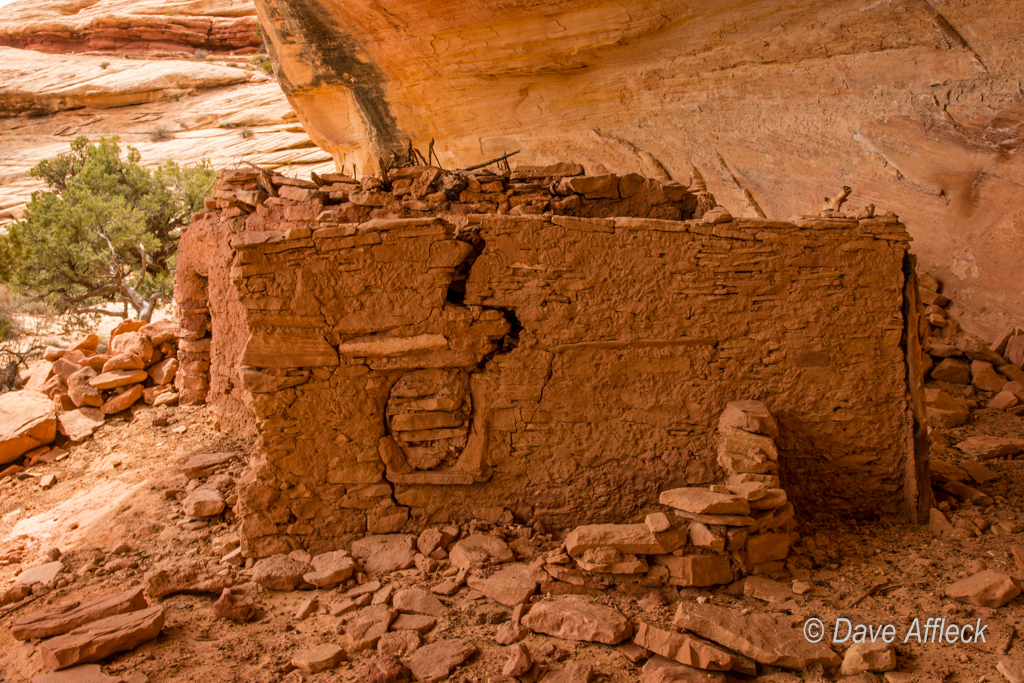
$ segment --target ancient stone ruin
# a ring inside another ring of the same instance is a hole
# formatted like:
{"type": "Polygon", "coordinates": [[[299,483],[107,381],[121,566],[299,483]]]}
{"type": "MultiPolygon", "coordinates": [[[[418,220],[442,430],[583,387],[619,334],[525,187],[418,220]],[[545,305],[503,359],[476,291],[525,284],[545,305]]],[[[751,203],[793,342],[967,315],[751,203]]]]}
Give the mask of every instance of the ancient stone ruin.
{"type": "Polygon", "coordinates": [[[733,217],[705,191],[698,174],[691,186],[634,175],[588,176],[575,164],[503,172],[450,173],[424,166],[392,169],[388,177],[357,180],[340,174],[305,181],[248,169],[222,172],[212,197],[182,239],[176,291],[183,321],[178,386],[183,403],[206,401],[228,430],[253,431],[259,436],[250,478],[240,489],[244,554],[261,557],[298,548],[320,553],[367,534],[421,529],[431,524],[512,514],[565,529],[579,524],[632,521],[657,502],[659,491],[721,480],[723,466],[751,474],[770,470],[738,447],[728,462],[717,460],[716,424],[729,402],[761,400],[778,422],[777,473],[793,503],[855,516],[895,515],[916,519],[931,504],[916,425],[924,423],[916,295],[905,227],[896,216],[865,210],[855,217],[832,209],[787,221],[733,217]]]}

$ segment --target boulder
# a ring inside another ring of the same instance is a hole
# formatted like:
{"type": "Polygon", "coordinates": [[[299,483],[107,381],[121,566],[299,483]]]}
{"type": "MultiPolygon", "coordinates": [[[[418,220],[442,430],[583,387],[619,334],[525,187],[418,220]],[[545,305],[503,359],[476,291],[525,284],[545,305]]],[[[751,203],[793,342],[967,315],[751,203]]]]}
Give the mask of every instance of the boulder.
{"type": "Polygon", "coordinates": [[[629,620],[612,607],[596,604],[583,597],[571,596],[537,603],[522,620],[522,624],[536,633],[540,633],[568,640],[598,642],[610,645],[618,644],[633,634],[633,627],[629,620]]]}
{"type": "Polygon", "coordinates": [[[714,555],[695,554],[682,556],[668,555],[654,555],[654,564],[668,568],[669,574],[669,584],[679,586],[690,586],[703,587],[731,583],[734,577],[729,557],[724,555],[714,555]]]}
{"type": "Polygon", "coordinates": [[[974,436],[956,444],[956,448],[967,455],[977,459],[984,459],[1015,455],[1024,451],[1024,438],[984,436],[974,436]]]}
{"type": "Polygon", "coordinates": [[[1007,383],[1007,379],[996,373],[994,366],[989,362],[976,360],[971,363],[972,383],[978,390],[999,393],[1007,383]]]}
{"type": "Polygon", "coordinates": [[[110,356],[102,367],[101,371],[105,373],[117,370],[139,370],[145,367],[144,361],[138,356],[132,353],[124,353],[110,356]]]}
{"type": "Polygon", "coordinates": [[[956,384],[971,384],[971,368],[965,362],[952,358],[945,358],[931,369],[930,375],[933,380],[946,382],[956,384]]]}
{"type": "Polygon", "coordinates": [[[155,384],[159,385],[168,384],[172,382],[179,367],[179,361],[175,358],[169,358],[157,363],[148,369],[148,374],[155,384]]]}
{"type": "Polygon", "coordinates": [[[57,418],[53,402],[44,393],[22,390],[0,394],[0,464],[5,464],[15,460],[25,453],[52,442],[56,436],[57,418]]]}
{"type": "Polygon", "coordinates": [[[687,532],[682,529],[673,529],[663,532],[653,532],[647,524],[598,524],[578,527],[568,535],[565,541],[567,552],[574,557],[580,557],[588,549],[611,547],[625,553],[641,555],[670,553],[686,545],[687,532]]]}

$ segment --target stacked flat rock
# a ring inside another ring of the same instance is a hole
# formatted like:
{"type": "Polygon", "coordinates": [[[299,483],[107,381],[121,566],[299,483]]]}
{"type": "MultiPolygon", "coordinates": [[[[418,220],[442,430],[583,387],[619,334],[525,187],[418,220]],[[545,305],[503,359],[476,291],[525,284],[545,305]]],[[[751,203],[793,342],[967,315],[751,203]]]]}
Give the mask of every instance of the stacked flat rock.
{"type": "Polygon", "coordinates": [[[99,338],[94,334],[88,335],[66,349],[47,348],[43,360],[33,366],[25,385],[25,391],[39,392],[52,399],[57,408],[57,429],[71,440],[77,442],[88,438],[103,424],[106,417],[127,410],[140,401],[153,405],[177,405],[178,397],[173,384],[178,367],[177,324],[168,320],[149,323],[142,321],[126,320],[111,331],[111,340],[106,353],[98,353],[99,338]]]}
{"type": "Polygon", "coordinates": [[[771,573],[783,570],[789,547],[794,510],[779,482],[774,438],[778,436],[778,426],[764,405],[754,401],[738,401],[728,405],[718,425],[723,437],[719,457],[729,463],[736,462],[747,469],[726,468],[730,474],[727,484],[708,488],[690,487],[662,491],[659,502],[673,509],[672,515],[659,512],[648,515],[644,523],[585,525],[577,528],[566,537],[564,553],[548,557],[543,568],[552,581],[541,585],[541,592],[557,594],[582,593],[614,587],[629,590],[628,584],[644,587],[664,585],[703,587],[731,583],[738,575],[771,573]],[[751,472],[749,463],[769,465],[764,472],[751,472]]]}
{"type": "Polygon", "coordinates": [[[1024,415],[1024,328],[1013,326],[1006,328],[990,345],[962,331],[956,321],[949,318],[947,310],[952,301],[941,293],[941,283],[931,275],[918,272],[919,298],[923,308],[923,318],[921,322],[924,372],[933,380],[944,384],[926,389],[926,404],[928,427],[947,429],[965,424],[971,409],[982,408],[1004,411],[1017,415],[1024,415]]]}

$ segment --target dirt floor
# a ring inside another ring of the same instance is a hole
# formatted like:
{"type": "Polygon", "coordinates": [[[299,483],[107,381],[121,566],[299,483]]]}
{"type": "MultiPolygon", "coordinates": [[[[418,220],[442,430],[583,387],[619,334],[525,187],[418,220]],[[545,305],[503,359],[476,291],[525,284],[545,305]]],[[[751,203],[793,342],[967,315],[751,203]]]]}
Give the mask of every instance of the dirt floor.
{"type": "MultiPolygon", "coordinates": [[[[48,561],[56,547],[65,566],[65,576],[52,591],[0,609],[0,665],[5,683],[28,680],[32,672],[30,646],[13,639],[8,629],[14,620],[46,605],[79,600],[143,584],[145,573],[163,561],[198,556],[208,563],[209,576],[230,571],[218,561],[238,540],[229,518],[192,529],[177,499],[187,483],[177,468],[193,454],[236,450],[244,453],[252,446],[216,430],[208,413],[200,407],[141,408],[105,424],[94,437],[82,443],[65,445],[67,458],[37,466],[0,484],[0,588],[8,587],[20,571],[48,561]],[[49,473],[58,478],[55,486],[43,491],[39,480],[49,473]]],[[[1024,526],[1024,460],[1001,459],[984,462],[1001,477],[978,487],[997,501],[987,509],[951,506],[950,518],[981,517],[989,530],[968,541],[939,538],[926,528],[888,521],[859,522],[798,516],[801,536],[792,575],[774,577],[788,587],[794,581],[810,583],[810,593],[774,605],[749,597],[731,595],[729,590],[666,589],[642,599],[611,592],[602,597],[633,621],[669,627],[677,600],[701,599],[754,612],[787,611],[800,626],[807,618],[820,617],[830,638],[836,618],[845,617],[853,624],[896,625],[898,669],[921,681],[1002,681],[995,667],[1002,658],[1024,656],[1024,647],[1015,636],[1024,603],[1019,597],[998,610],[961,605],[944,597],[944,587],[985,567],[1024,577],[1011,552],[1024,526]],[[986,644],[901,643],[914,618],[946,617],[948,623],[987,623],[986,644]]],[[[260,616],[244,626],[213,617],[214,595],[173,595],[163,599],[167,623],[157,640],[104,661],[103,670],[132,683],[194,681],[255,682],[287,680],[360,681],[375,651],[354,652],[338,628],[346,619],[328,614],[344,589],[276,593],[246,582],[240,589],[255,598],[260,616]],[[332,671],[302,676],[288,665],[294,653],[322,643],[336,643],[348,649],[350,660],[332,671]],[[309,597],[317,597],[322,610],[307,619],[295,620],[296,609],[309,597]]],[[[509,681],[499,675],[508,651],[493,642],[498,623],[507,619],[509,610],[464,588],[452,598],[442,598],[453,609],[423,641],[454,637],[469,638],[481,652],[447,680],[461,682],[509,681]]],[[[569,662],[591,662],[597,682],[639,681],[640,669],[614,648],[598,644],[569,642],[531,633],[524,641],[538,661],[556,669],[569,662]]],[[[966,426],[941,433],[953,444],[973,434],[1024,436],[1024,419],[996,411],[977,410],[966,426]]],[[[386,582],[429,587],[438,580],[414,569],[390,575],[386,582]]],[[[819,672],[789,672],[768,669],[760,681],[818,680],[819,672]]],[[[557,549],[559,538],[535,533],[528,552],[543,553],[557,549]]],[[[941,457],[954,464],[960,461],[954,448],[941,448],[941,457]]],[[[509,528],[504,533],[523,534],[524,529],[509,528]]],[[[834,646],[841,654],[849,643],[834,646]]],[[[230,472],[238,476],[242,462],[230,472]]]]}

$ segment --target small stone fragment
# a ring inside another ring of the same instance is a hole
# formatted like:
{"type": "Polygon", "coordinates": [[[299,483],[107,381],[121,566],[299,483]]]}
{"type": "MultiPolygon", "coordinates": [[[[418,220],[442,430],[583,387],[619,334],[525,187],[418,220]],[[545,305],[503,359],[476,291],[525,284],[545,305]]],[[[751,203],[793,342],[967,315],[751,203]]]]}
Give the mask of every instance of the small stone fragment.
{"type": "Polygon", "coordinates": [[[526,645],[521,642],[509,648],[509,656],[502,670],[502,675],[509,677],[518,677],[523,675],[533,667],[534,661],[526,645]]]}
{"type": "Polygon", "coordinates": [[[945,589],[946,597],[960,602],[975,605],[982,607],[999,608],[1021,593],[1021,588],[1012,577],[992,570],[985,570],[956,582],[945,589]]]}
{"type": "Polygon", "coordinates": [[[477,648],[468,641],[461,639],[448,639],[439,641],[423,647],[416,651],[408,661],[408,665],[416,680],[422,683],[438,683],[446,679],[458,666],[466,661],[477,652],[477,648]]]}
{"type": "Polygon", "coordinates": [[[234,594],[230,588],[225,588],[219,598],[214,604],[214,613],[217,618],[225,619],[240,623],[245,623],[254,619],[256,611],[253,597],[234,594]]]}
{"type": "Polygon", "coordinates": [[[312,649],[300,652],[293,657],[291,661],[292,665],[305,672],[311,674],[329,670],[334,668],[347,659],[346,651],[336,644],[324,644],[312,649]]]}
{"type": "Polygon", "coordinates": [[[896,665],[896,655],[894,647],[881,641],[872,642],[868,641],[861,643],[855,643],[847,650],[841,666],[840,673],[845,676],[851,676],[866,672],[884,672],[893,670],[896,665]]]}

